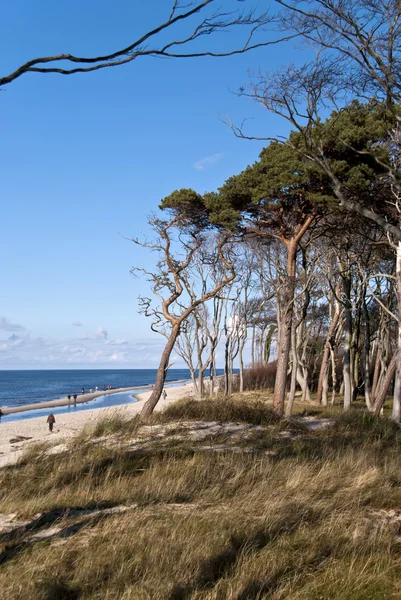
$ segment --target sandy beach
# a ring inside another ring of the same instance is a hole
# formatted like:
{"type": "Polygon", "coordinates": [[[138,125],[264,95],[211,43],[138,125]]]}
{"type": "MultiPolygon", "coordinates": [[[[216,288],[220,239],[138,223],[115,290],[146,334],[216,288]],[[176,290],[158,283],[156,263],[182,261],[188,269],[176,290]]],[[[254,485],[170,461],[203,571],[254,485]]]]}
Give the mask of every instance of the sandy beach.
{"type": "MultiPolygon", "coordinates": [[[[138,402],[114,407],[93,409],[82,412],[57,414],[53,433],[49,432],[46,418],[41,417],[5,423],[0,423],[0,468],[11,464],[15,464],[22,454],[31,444],[48,441],[61,444],[65,438],[69,438],[77,434],[82,428],[108,416],[118,414],[126,418],[131,418],[140,412],[145,402],[151,395],[151,390],[136,395],[138,402]]],[[[166,388],[167,396],[165,400],[161,398],[155,410],[162,410],[169,404],[192,393],[192,383],[166,388]]],[[[105,391],[97,394],[104,395],[105,391]]],[[[115,394],[118,390],[112,390],[115,394]]],[[[59,400],[57,405],[61,405],[59,400]]]]}

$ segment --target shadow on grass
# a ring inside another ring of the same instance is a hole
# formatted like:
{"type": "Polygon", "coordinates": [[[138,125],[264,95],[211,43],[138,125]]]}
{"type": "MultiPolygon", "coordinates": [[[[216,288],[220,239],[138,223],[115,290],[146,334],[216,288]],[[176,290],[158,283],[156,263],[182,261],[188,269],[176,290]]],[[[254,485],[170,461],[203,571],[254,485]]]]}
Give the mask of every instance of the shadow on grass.
{"type": "Polygon", "coordinates": [[[35,584],[35,591],[38,596],[34,596],[41,599],[39,600],[77,600],[82,596],[82,591],[80,587],[72,582],[62,578],[52,579],[47,578],[35,584]]]}
{"type": "Polygon", "coordinates": [[[0,553],[0,566],[18,556],[28,548],[30,548],[39,542],[51,542],[57,539],[67,539],[72,537],[84,529],[89,527],[93,527],[100,523],[105,521],[111,517],[116,517],[111,513],[102,513],[96,514],[91,513],[82,519],[73,523],[68,524],[59,530],[52,532],[46,536],[46,530],[43,531],[43,536],[32,537],[27,539],[22,538],[25,533],[27,535],[36,529],[40,529],[45,525],[54,525],[63,517],[74,516],[81,515],[88,511],[79,511],[75,509],[65,509],[61,510],[54,510],[44,514],[38,519],[31,522],[23,528],[13,531],[14,535],[8,542],[0,553]]]}
{"type": "MultiPolygon", "coordinates": [[[[303,524],[317,522],[320,517],[320,512],[307,508],[306,510],[302,504],[301,506],[290,507],[289,512],[281,517],[274,525],[267,529],[258,529],[250,534],[246,534],[232,536],[226,548],[222,551],[201,562],[198,574],[193,582],[180,582],[174,585],[167,600],[187,600],[194,592],[212,588],[223,578],[230,575],[235,569],[238,562],[242,556],[256,554],[271,543],[281,536],[292,534],[303,524]]],[[[239,595],[238,600],[258,598],[257,594],[251,597],[251,587],[248,591],[244,590],[248,595],[239,595]]],[[[260,585],[256,581],[253,589],[260,591],[260,585]]],[[[268,582],[265,582],[266,587],[268,582]]]]}

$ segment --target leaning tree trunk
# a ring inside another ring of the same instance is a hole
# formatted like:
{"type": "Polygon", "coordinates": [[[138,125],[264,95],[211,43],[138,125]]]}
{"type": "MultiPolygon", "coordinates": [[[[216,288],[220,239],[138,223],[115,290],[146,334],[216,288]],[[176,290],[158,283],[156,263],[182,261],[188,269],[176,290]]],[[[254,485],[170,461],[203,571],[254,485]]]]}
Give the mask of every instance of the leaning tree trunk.
{"type": "Polygon", "coordinates": [[[333,337],[337,328],[338,324],[341,314],[341,308],[340,303],[336,300],[336,306],[332,321],[326,338],[322,360],[318,383],[317,394],[316,400],[318,404],[322,403],[323,390],[325,383],[327,379],[327,374],[330,356],[330,350],[332,346],[333,337]]]}
{"type": "Polygon", "coordinates": [[[381,326],[378,332],[378,336],[376,352],[375,367],[374,365],[373,380],[372,384],[371,395],[372,401],[374,401],[379,380],[382,361],[382,353],[381,326]]]}
{"type": "Polygon", "coordinates": [[[162,354],[159,366],[157,372],[155,384],[151,395],[144,405],[141,412],[141,418],[150,416],[158,402],[163,391],[164,384],[169,364],[169,360],[180,330],[180,323],[174,325],[172,329],[166,345],[162,354]]]}
{"type": "Polygon", "coordinates": [[[282,311],[280,325],[280,343],[278,349],[277,369],[275,383],[273,401],[273,408],[278,415],[283,416],[284,412],[284,407],[288,367],[291,344],[291,332],[294,306],[296,257],[296,243],[294,239],[288,245],[287,268],[287,276],[284,289],[282,311]]]}
{"type": "Polygon", "coordinates": [[[400,359],[399,350],[397,349],[387,369],[385,377],[384,377],[375,401],[373,412],[374,412],[375,416],[379,416],[385,400],[387,393],[389,387],[393,378],[395,372],[400,359]]]}

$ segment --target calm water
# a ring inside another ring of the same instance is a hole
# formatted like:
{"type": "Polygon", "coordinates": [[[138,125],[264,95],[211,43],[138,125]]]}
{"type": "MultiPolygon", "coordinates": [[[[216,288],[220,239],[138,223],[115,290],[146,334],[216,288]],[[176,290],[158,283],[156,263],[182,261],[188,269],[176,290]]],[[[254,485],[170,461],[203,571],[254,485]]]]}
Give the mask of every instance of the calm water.
{"type": "MultiPolygon", "coordinates": [[[[112,388],[133,387],[143,387],[154,383],[156,375],[156,369],[135,369],[129,370],[38,370],[0,371],[0,406],[7,407],[13,407],[61,398],[69,394],[80,394],[83,386],[88,393],[90,388],[94,390],[97,385],[100,391],[110,384],[112,388]]],[[[188,369],[172,369],[168,371],[166,381],[170,382],[189,379],[190,375],[188,369]]]]}
{"type": "MultiPolygon", "coordinates": [[[[32,404],[64,397],[68,394],[80,394],[83,386],[88,393],[90,388],[94,390],[96,386],[101,390],[110,384],[112,388],[133,387],[138,388],[136,394],[146,390],[148,386],[154,383],[156,375],[156,369],[134,369],[130,370],[42,370],[0,371],[0,407],[14,407],[26,404],[32,404]]],[[[75,407],[62,407],[52,410],[54,414],[72,411],[83,411],[95,408],[117,406],[135,401],[131,391],[104,396],[85,404],[79,404],[75,407]]],[[[31,418],[48,414],[49,409],[38,409],[2,417],[2,422],[31,418]]],[[[188,369],[170,369],[167,375],[166,381],[171,383],[191,378],[188,369]]]]}

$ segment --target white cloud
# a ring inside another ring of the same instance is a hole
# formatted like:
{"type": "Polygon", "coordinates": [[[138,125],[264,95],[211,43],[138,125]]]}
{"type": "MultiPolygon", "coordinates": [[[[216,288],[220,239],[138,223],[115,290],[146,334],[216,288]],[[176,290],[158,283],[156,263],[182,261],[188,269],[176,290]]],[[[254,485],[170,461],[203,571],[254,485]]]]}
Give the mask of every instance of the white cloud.
{"type": "Polygon", "coordinates": [[[120,352],[122,353],[113,353],[113,354],[109,356],[109,360],[114,361],[120,361],[125,359],[126,353],[124,352],[120,352]]]}
{"type": "Polygon", "coordinates": [[[120,338],[121,339],[112,340],[108,340],[105,342],[107,345],[118,346],[123,345],[127,345],[129,342],[127,340],[120,338]]]}
{"type": "Polygon", "coordinates": [[[2,316],[0,316],[0,328],[1,330],[10,331],[21,331],[26,329],[22,326],[18,324],[11,323],[6,317],[2,316]]]}
{"type": "MultiPolygon", "coordinates": [[[[15,333],[8,333],[0,339],[0,350],[1,362],[4,368],[108,368],[146,368],[157,367],[164,345],[163,340],[153,336],[148,338],[126,339],[122,338],[109,339],[108,333],[102,325],[96,332],[82,338],[77,336],[64,339],[58,339],[50,337],[34,337],[26,331],[15,333]]],[[[178,360],[175,366],[179,367],[178,360]]]]}
{"type": "Polygon", "coordinates": [[[193,167],[197,170],[202,171],[218,162],[224,157],[224,153],[216,153],[216,154],[205,157],[197,161],[193,164],[193,167]]]}
{"type": "Polygon", "coordinates": [[[105,329],[103,325],[102,325],[98,327],[97,333],[106,340],[108,339],[108,331],[105,329]]]}

